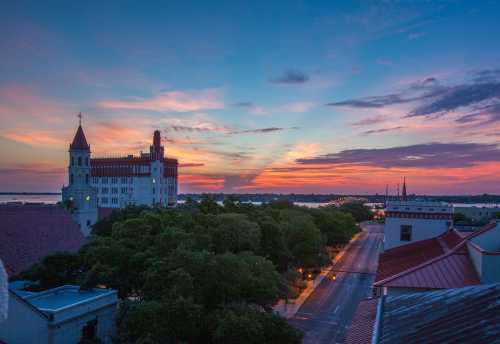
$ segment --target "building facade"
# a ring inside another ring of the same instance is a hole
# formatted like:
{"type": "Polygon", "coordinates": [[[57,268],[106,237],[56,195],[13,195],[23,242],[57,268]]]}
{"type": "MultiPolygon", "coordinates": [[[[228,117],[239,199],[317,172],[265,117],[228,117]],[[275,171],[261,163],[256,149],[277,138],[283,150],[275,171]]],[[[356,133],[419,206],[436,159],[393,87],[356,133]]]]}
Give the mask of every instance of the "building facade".
{"type": "Polygon", "coordinates": [[[103,289],[82,290],[77,286],[67,285],[39,292],[32,292],[23,290],[23,280],[10,283],[9,294],[8,316],[6,320],[0,323],[0,343],[19,344],[60,344],[79,343],[85,340],[99,340],[104,344],[111,344],[114,331],[115,316],[118,303],[117,290],[103,289]]]}
{"type": "Polygon", "coordinates": [[[153,141],[148,154],[141,152],[138,156],[130,155],[123,157],[91,157],[90,146],[87,142],[80,122],[74,140],[70,145],[68,175],[69,186],[63,187],[62,194],[63,202],[69,205],[74,215],[75,220],[81,227],[84,234],[89,235],[90,227],[97,221],[98,213],[98,208],[121,208],[131,205],[164,206],[175,206],[177,202],[178,181],[178,160],[165,157],[165,150],[161,143],[161,136],[158,130],[154,132],[153,141]]]}
{"type": "Polygon", "coordinates": [[[419,241],[436,237],[446,232],[452,226],[453,216],[453,208],[450,204],[439,202],[399,201],[388,201],[386,205],[385,214],[384,237],[384,250],[385,250],[419,241]]]}

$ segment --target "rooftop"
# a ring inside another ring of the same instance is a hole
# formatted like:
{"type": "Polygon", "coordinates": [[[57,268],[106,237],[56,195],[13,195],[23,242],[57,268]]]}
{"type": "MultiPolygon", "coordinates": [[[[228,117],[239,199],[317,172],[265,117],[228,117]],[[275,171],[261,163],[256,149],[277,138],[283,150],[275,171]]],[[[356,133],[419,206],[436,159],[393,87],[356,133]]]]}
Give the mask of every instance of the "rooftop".
{"type": "Polygon", "coordinates": [[[472,285],[480,283],[479,275],[471,259],[467,243],[478,246],[479,238],[483,241],[492,242],[492,240],[483,235],[495,235],[491,230],[497,226],[497,222],[491,222],[475,232],[466,235],[453,229],[433,239],[424,240],[387,250],[379,256],[379,263],[374,285],[380,287],[419,288],[429,289],[456,288],[472,285]]]}
{"type": "Polygon", "coordinates": [[[376,315],[376,310],[379,299],[368,299],[360,302],[358,306],[357,310],[352,322],[347,336],[344,344],[356,344],[371,343],[371,339],[373,334],[373,329],[375,321],[376,315]]]}
{"type": "Polygon", "coordinates": [[[87,150],[91,149],[90,148],[89,144],[87,142],[85,135],[81,126],[80,124],[78,128],[72,143],[70,145],[70,149],[87,150]]]}
{"type": "Polygon", "coordinates": [[[2,227],[0,234],[0,255],[9,276],[15,275],[30,267],[49,254],[59,251],[77,251],[83,244],[85,239],[79,227],[72,218],[71,214],[57,205],[37,204],[0,204],[0,220],[2,227]]]}
{"type": "Polygon", "coordinates": [[[376,326],[378,335],[376,343],[403,343],[407,344],[418,343],[497,343],[500,333],[500,283],[495,284],[479,285],[460,288],[407,294],[399,296],[388,296],[377,299],[362,302],[358,307],[346,339],[346,344],[370,344],[376,326]],[[380,316],[377,320],[377,303],[382,303],[380,316]]]}
{"type": "Polygon", "coordinates": [[[394,297],[389,296],[382,299],[383,305],[383,310],[379,328],[380,337],[378,343],[419,343],[423,342],[432,343],[492,343],[497,342],[500,335],[500,283],[488,285],[481,285],[455,289],[449,289],[430,292],[417,293],[394,297]]]}
{"type": "Polygon", "coordinates": [[[86,302],[90,302],[100,297],[109,295],[116,294],[116,291],[107,289],[98,289],[96,288],[91,290],[85,291],[80,290],[78,286],[67,285],[60,287],[41,292],[37,292],[22,296],[23,298],[34,306],[43,311],[57,312],[65,308],[74,306],[86,302]]]}

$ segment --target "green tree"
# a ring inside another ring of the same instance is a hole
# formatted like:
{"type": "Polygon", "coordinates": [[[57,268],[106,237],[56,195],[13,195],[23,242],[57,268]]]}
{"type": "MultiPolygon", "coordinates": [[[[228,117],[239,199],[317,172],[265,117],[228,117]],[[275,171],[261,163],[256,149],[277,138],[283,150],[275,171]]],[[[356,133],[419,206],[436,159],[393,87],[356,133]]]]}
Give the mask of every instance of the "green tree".
{"type": "Polygon", "coordinates": [[[340,209],[339,210],[346,213],[350,213],[355,219],[357,222],[361,222],[371,220],[373,219],[373,214],[370,210],[370,209],[365,206],[361,203],[347,203],[338,208],[340,209]]]}
{"type": "Polygon", "coordinates": [[[40,263],[35,265],[26,271],[18,275],[15,279],[24,279],[38,282],[30,289],[39,290],[44,290],[60,286],[66,284],[78,284],[81,272],[86,269],[79,255],[74,253],[64,252],[58,252],[45,257],[40,263]]]}
{"type": "Polygon", "coordinates": [[[323,237],[320,231],[314,223],[313,219],[310,215],[301,212],[297,210],[283,209],[280,213],[281,222],[284,230],[286,243],[294,259],[295,266],[299,266],[307,268],[312,268],[320,266],[325,262],[324,247],[323,237]]]}

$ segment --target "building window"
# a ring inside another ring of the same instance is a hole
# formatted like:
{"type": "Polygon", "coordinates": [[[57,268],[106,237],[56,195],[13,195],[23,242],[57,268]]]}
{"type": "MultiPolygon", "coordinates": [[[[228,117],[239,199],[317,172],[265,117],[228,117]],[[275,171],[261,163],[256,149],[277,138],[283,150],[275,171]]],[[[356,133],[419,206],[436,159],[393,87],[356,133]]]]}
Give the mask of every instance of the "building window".
{"type": "Polygon", "coordinates": [[[87,226],[90,226],[91,225],[91,221],[89,220],[87,220],[86,224],[87,222],[87,226]]]}
{"type": "Polygon", "coordinates": [[[127,178],[126,177],[122,177],[121,179],[121,183],[123,184],[127,183],[127,178]]]}
{"type": "Polygon", "coordinates": [[[78,157],[78,166],[81,166],[82,164],[82,162],[81,157],[78,157]]]}
{"type": "Polygon", "coordinates": [[[72,155],[71,160],[71,166],[74,166],[74,158],[72,155]]]}
{"type": "Polygon", "coordinates": [[[85,165],[88,166],[89,166],[89,159],[87,156],[85,159],[85,165]]]}
{"type": "Polygon", "coordinates": [[[123,193],[123,194],[127,193],[127,187],[122,187],[121,189],[121,193],[123,193]]]}
{"type": "Polygon", "coordinates": [[[102,177],[102,182],[103,184],[107,184],[108,182],[108,177],[104,177],[103,179],[102,177]]]}
{"type": "Polygon", "coordinates": [[[102,193],[105,194],[109,193],[108,192],[108,188],[107,187],[103,187],[102,189],[102,193]]]}
{"type": "Polygon", "coordinates": [[[111,201],[112,204],[117,204],[118,203],[118,199],[116,198],[112,198],[111,201]]]}
{"type": "Polygon", "coordinates": [[[88,185],[89,181],[89,176],[90,175],[86,174],[86,182],[88,185]]]}
{"type": "Polygon", "coordinates": [[[400,241],[411,241],[412,235],[412,226],[410,225],[401,225],[400,230],[400,241]]]}
{"type": "Polygon", "coordinates": [[[116,177],[112,177],[111,182],[112,184],[116,184],[118,180],[118,178],[116,177]]]}
{"type": "Polygon", "coordinates": [[[106,197],[104,197],[101,199],[103,204],[107,204],[108,202],[108,198],[106,197]]]}
{"type": "Polygon", "coordinates": [[[93,177],[93,182],[94,184],[98,184],[99,180],[99,178],[97,177],[93,177]]]}
{"type": "Polygon", "coordinates": [[[73,184],[74,180],[73,174],[70,174],[70,184],[73,184]]]}
{"type": "Polygon", "coordinates": [[[111,190],[112,195],[113,194],[117,194],[118,192],[118,188],[113,187],[111,190]]]}

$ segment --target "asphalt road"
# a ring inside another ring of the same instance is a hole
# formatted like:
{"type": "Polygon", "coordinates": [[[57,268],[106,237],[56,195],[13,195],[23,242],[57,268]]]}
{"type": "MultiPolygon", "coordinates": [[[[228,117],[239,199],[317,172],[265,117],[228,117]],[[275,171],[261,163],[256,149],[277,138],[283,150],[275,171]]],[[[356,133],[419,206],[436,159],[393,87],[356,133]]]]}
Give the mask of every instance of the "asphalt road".
{"type": "Polygon", "coordinates": [[[363,232],[355,242],[353,242],[342,258],[336,263],[331,272],[316,288],[301,306],[295,315],[288,321],[294,326],[305,332],[303,344],[322,344],[343,343],[354,314],[360,301],[370,295],[372,284],[376,270],[382,234],[382,225],[365,225],[363,232]],[[336,279],[332,280],[332,274],[336,274],[336,279]]]}

